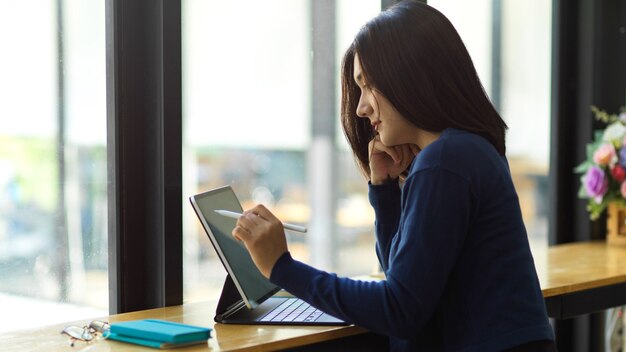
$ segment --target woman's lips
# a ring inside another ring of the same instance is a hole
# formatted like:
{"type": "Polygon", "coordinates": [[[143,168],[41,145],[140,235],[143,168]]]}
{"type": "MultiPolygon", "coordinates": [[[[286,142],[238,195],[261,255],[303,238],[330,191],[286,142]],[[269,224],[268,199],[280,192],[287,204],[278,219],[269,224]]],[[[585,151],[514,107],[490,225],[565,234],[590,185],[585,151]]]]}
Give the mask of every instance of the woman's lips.
{"type": "Polygon", "coordinates": [[[371,124],[374,130],[377,131],[378,131],[378,127],[381,123],[381,121],[379,120],[377,120],[371,123],[371,124]]]}

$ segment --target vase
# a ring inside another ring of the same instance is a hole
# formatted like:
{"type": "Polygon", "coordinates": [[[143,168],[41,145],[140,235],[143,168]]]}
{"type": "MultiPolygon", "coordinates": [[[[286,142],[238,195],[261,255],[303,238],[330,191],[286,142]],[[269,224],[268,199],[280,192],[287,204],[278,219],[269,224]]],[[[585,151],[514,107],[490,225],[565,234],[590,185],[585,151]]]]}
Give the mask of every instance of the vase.
{"type": "Polygon", "coordinates": [[[626,246],[626,206],[613,202],[608,205],[607,222],[607,243],[611,245],[617,245],[626,246]]]}

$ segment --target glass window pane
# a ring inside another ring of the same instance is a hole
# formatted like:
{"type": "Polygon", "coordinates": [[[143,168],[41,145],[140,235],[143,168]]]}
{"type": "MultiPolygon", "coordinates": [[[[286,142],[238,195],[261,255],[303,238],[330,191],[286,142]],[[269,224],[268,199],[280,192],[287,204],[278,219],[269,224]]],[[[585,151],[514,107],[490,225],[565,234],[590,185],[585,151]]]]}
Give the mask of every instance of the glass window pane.
{"type": "MultiPolygon", "coordinates": [[[[313,63],[311,2],[307,0],[242,1],[235,3],[226,1],[184,0],[183,5],[183,118],[184,122],[183,193],[184,197],[230,183],[246,209],[255,203],[265,203],[282,221],[309,225],[315,210],[311,208],[310,151],[313,147],[312,122],[312,107],[313,63]]],[[[332,247],[312,230],[305,236],[288,233],[289,249],[295,257],[308,262],[312,259],[311,245],[333,254],[331,270],[347,275],[370,273],[376,266],[373,231],[373,214],[369,207],[366,181],[357,171],[354,161],[343,140],[342,132],[337,132],[337,141],[331,141],[330,156],[337,159],[337,190],[319,189],[315,191],[332,198],[337,210],[333,218],[324,220],[336,225],[333,234],[337,248],[332,247]]],[[[218,297],[225,277],[225,272],[190,206],[185,198],[184,218],[184,300],[189,301],[218,297]]],[[[335,2],[335,43],[329,42],[337,54],[334,63],[336,90],[336,126],[330,126],[339,129],[339,77],[340,59],[359,28],[370,18],[380,11],[380,0],[344,0],[335,2]]]]}
{"type": "Polygon", "coordinates": [[[0,125],[0,304],[1,309],[0,332],[108,314],[106,170],[106,143],[104,2],[95,1],[69,0],[59,1],[14,1],[0,0],[0,41],[4,46],[4,55],[0,56],[0,114],[4,122],[0,125]],[[35,311],[36,315],[23,313],[35,311]]]}
{"type": "Polygon", "coordinates": [[[429,0],[428,4],[436,8],[449,18],[463,39],[471,55],[484,87],[509,127],[507,134],[507,155],[518,194],[531,245],[537,249],[547,246],[548,223],[547,218],[547,183],[549,164],[550,114],[551,15],[552,2],[541,0],[518,1],[512,0],[479,0],[470,2],[458,0],[429,0]]]}

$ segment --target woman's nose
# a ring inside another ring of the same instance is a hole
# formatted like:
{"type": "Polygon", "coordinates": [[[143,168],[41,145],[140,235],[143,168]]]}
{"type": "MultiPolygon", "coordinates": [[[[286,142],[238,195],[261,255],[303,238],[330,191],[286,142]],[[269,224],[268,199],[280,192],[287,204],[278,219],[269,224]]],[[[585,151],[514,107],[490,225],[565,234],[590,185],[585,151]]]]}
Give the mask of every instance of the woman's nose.
{"type": "Polygon", "coordinates": [[[372,112],[372,108],[370,104],[365,100],[361,97],[357,106],[356,112],[357,116],[364,118],[366,118],[370,116],[372,112]]]}

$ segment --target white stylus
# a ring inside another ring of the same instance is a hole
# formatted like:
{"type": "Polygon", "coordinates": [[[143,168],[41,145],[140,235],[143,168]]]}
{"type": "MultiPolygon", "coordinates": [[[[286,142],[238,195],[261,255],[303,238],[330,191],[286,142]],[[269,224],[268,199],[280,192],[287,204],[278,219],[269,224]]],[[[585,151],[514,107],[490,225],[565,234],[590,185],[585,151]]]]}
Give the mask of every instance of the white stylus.
{"type": "MultiPolygon", "coordinates": [[[[307,233],[307,228],[302,226],[287,223],[283,223],[283,227],[286,229],[303,233],[307,233]]],[[[215,210],[215,212],[223,216],[224,216],[237,219],[238,218],[243,215],[241,213],[225,210],[215,210]]]]}

